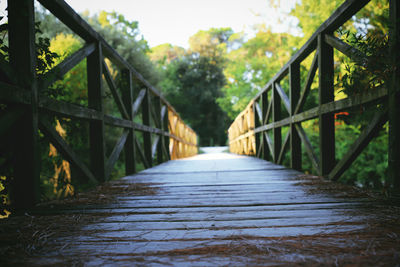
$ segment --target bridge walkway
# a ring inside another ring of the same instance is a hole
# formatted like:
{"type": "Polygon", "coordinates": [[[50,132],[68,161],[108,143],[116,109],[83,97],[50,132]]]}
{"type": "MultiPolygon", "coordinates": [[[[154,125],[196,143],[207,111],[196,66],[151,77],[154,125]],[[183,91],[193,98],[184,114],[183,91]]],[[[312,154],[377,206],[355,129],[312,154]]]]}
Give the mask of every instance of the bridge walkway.
{"type": "Polygon", "coordinates": [[[205,148],[206,153],[189,158],[166,162],[158,166],[104,185],[96,191],[89,193],[69,202],[54,203],[39,207],[33,213],[21,215],[2,223],[1,242],[2,261],[13,264],[24,263],[32,266],[51,265],[104,265],[141,266],[188,265],[193,266],[255,265],[310,264],[319,265],[332,264],[391,265],[399,262],[400,248],[400,217],[399,208],[387,204],[369,194],[353,188],[336,184],[252,157],[242,156],[221,152],[221,148],[205,148]]]}

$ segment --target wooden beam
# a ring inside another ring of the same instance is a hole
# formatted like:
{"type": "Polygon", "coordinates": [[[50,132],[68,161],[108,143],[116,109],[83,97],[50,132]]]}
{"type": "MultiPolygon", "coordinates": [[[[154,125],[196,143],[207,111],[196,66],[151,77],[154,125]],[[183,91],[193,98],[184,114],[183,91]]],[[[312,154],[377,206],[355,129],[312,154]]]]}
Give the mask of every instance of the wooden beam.
{"type": "Polygon", "coordinates": [[[316,52],[312,61],[310,69],[307,76],[306,82],[302,91],[300,98],[293,114],[297,114],[302,110],[306,100],[311,88],[316,72],[316,71],[318,68],[318,52],[316,52]]]}
{"type": "Polygon", "coordinates": [[[390,8],[390,18],[391,24],[389,35],[391,53],[390,55],[392,66],[394,66],[394,70],[388,83],[388,88],[389,126],[389,136],[388,159],[388,180],[393,186],[393,190],[400,193],[400,115],[399,117],[400,111],[400,5],[399,1],[393,0],[389,0],[390,8]]]}
{"type": "Polygon", "coordinates": [[[135,101],[132,106],[132,116],[134,117],[138,111],[144,98],[146,95],[146,89],[142,89],[139,93],[135,101]]]}
{"type": "MultiPolygon", "coordinates": [[[[268,118],[271,108],[271,102],[268,101],[268,92],[265,92],[265,93],[261,95],[262,99],[262,116],[263,120],[262,125],[266,124],[268,120],[268,118]]],[[[262,135],[262,142],[263,146],[262,151],[263,149],[263,159],[265,160],[269,160],[270,158],[270,150],[268,142],[263,133],[262,135]]]]}
{"type": "Polygon", "coordinates": [[[5,113],[0,116],[0,138],[10,130],[15,124],[24,114],[24,110],[17,106],[17,107],[8,108],[5,113]]]}
{"type": "Polygon", "coordinates": [[[339,39],[334,36],[329,34],[325,34],[324,36],[325,38],[325,42],[338,50],[359,64],[359,65],[364,66],[367,64],[367,57],[364,53],[348,44],[339,39]]]}
{"type": "Polygon", "coordinates": [[[102,66],[105,79],[113,96],[114,100],[117,105],[119,111],[124,119],[130,119],[130,116],[129,116],[124,104],[118,92],[117,93],[117,88],[106,64],[104,60],[102,62],[103,66],[102,66]]]}
{"type": "Polygon", "coordinates": [[[273,150],[274,152],[274,150],[271,138],[270,137],[267,132],[264,132],[264,136],[267,144],[268,146],[269,151],[273,161],[275,161],[273,150]]]}
{"type": "Polygon", "coordinates": [[[53,113],[65,117],[81,119],[88,120],[97,120],[99,121],[103,119],[102,113],[94,109],[88,108],[73,104],[61,101],[58,101],[51,98],[42,96],[39,102],[40,111],[48,113],[53,113]]]}
{"type": "MultiPolygon", "coordinates": [[[[319,58],[318,56],[319,82],[319,106],[334,101],[334,67],[333,48],[324,42],[324,33],[318,36],[318,50],[319,58]]],[[[320,113],[319,116],[320,162],[320,172],[322,176],[327,176],[331,172],[335,165],[335,137],[334,114],[330,113],[320,113]]]]}
{"type": "Polygon", "coordinates": [[[288,131],[284,139],[284,141],[280,152],[279,155],[277,162],[277,164],[281,165],[283,160],[284,155],[288,147],[290,142],[289,143],[290,137],[290,131],[288,131]]]}
{"type": "MultiPolygon", "coordinates": [[[[103,104],[102,100],[103,96],[102,75],[102,64],[103,60],[101,43],[96,43],[96,49],[92,54],[88,56],[87,61],[88,96],[88,102],[89,108],[97,110],[101,114],[103,114],[103,104]]],[[[90,121],[89,130],[89,141],[90,153],[91,169],[97,180],[101,182],[106,181],[106,168],[105,145],[104,121],[103,119],[99,121],[90,121]]]]}
{"type": "Polygon", "coordinates": [[[96,46],[94,43],[89,43],[73,54],[60,63],[44,75],[44,76],[39,82],[39,91],[47,88],[56,81],[62,79],[64,75],[83,60],[88,56],[95,50],[96,46]]]}
{"type": "MultiPolygon", "coordinates": [[[[289,69],[290,95],[290,106],[289,113],[293,117],[296,106],[299,101],[300,93],[300,63],[295,62],[290,65],[289,69]]],[[[302,153],[301,148],[301,141],[298,133],[293,122],[291,122],[289,130],[290,138],[290,168],[300,171],[302,166],[301,157],[302,153]]]]}
{"type": "MultiPolygon", "coordinates": [[[[253,121],[254,119],[254,128],[256,128],[260,126],[262,121],[262,115],[260,107],[256,99],[253,103],[253,110],[252,115],[254,116],[253,121]]],[[[254,153],[257,158],[260,153],[259,154],[259,150],[261,141],[260,140],[260,135],[262,138],[262,133],[261,135],[258,133],[254,133],[255,143],[255,149],[254,153]]]]}
{"type": "MultiPolygon", "coordinates": [[[[272,94],[273,96],[273,108],[272,106],[273,111],[272,115],[273,119],[273,122],[278,122],[281,118],[281,105],[280,101],[281,99],[279,95],[278,91],[276,88],[276,83],[274,83],[273,88],[272,94]]],[[[281,131],[281,127],[276,127],[276,124],[273,130],[273,139],[274,137],[273,147],[274,163],[277,163],[278,158],[281,150],[282,140],[281,131]]]]}
{"type": "Polygon", "coordinates": [[[8,33],[9,41],[9,58],[10,64],[15,71],[15,79],[20,87],[24,89],[29,96],[30,106],[20,106],[24,111],[20,119],[15,125],[15,132],[13,141],[14,171],[14,177],[11,190],[12,204],[17,208],[25,209],[31,207],[38,202],[40,195],[39,187],[40,185],[40,159],[38,139],[38,93],[36,71],[35,25],[34,14],[34,0],[8,0],[8,19],[9,29],[8,33]]]}
{"type": "Polygon", "coordinates": [[[275,88],[279,95],[284,105],[284,106],[289,114],[290,114],[290,101],[288,97],[281,86],[277,83],[275,83],[275,88]]]}
{"type": "MultiPolygon", "coordinates": [[[[133,99],[133,87],[131,73],[129,69],[122,69],[121,72],[121,84],[122,98],[127,112],[131,122],[134,116],[132,107],[133,99]]],[[[124,149],[125,157],[125,174],[130,175],[136,173],[136,152],[135,139],[134,128],[128,128],[128,134],[124,149]]]]}
{"type": "Polygon", "coordinates": [[[54,129],[51,124],[46,121],[47,120],[40,118],[40,129],[50,141],[58,151],[62,154],[65,159],[82,172],[87,180],[93,183],[93,184],[97,184],[98,182],[95,177],[89,169],[78,156],[70,147],[66,142],[54,129]]]}
{"type": "MultiPolygon", "coordinates": [[[[170,135],[169,128],[169,119],[170,121],[169,114],[169,110],[167,105],[164,105],[162,108],[161,112],[162,114],[162,122],[163,120],[162,129],[163,131],[169,133],[170,135]]],[[[170,151],[169,148],[170,144],[170,140],[169,136],[164,135],[163,142],[163,147],[166,161],[171,159],[170,151]]]]}
{"type": "Polygon", "coordinates": [[[307,136],[307,135],[304,130],[300,124],[295,124],[295,126],[303,143],[306,150],[306,152],[310,159],[313,167],[319,176],[320,175],[320,169],[319,164],[320,166],[319,160],[315,153],[313,149],[310,141],[307,136]]]}
{"type": "MultiPolygon", "coordinates": [[[[151,100],[150,91],[146,89],[146,95],[143,100],[142,105],[142,124],[150,127],[150,110],[151,100]]],[[[151,140],[151,136],[150,132],[144,132],[143,135],[143,140],[144,154],[149,165],[149,167],[152,167],[152,150],[151,152],[152,147],[151,140]]]]}
{"type": "Polygon", "coordinates": [[[273,122],[259,127],[255,129],[255,132],[266,131],[273,129],[275,127],[281,127],[290,125],[291,122],[295,123],[299,123],[308,120],[316,118],[321,114],[334,113],[364,104],[375,101],[384,101],[387,97],[387,89],[383,87],[382,88],[371,90],[360,95],[354,96],[324,104],[318,107],[316,107],[295,115],[291,118],[289,117],[281,120],[277,122],[273,122]]]}
{"type": "Polygon", "coordinates": [[[115,146],[114,147],[112,152],[107,161],[106,166],[106,178],[109,179],[113,168],[120,155],[120,154],[122,151],[126,142],[129,132],[129,130],[124,130],[123,134],[122,135],[115,146]]]}
{"type": "Polygon", "coordinates": [[[357,139],[351,146],[347,153],[343,156],[330,173],[328,177],[333,180],[337,180],[350,166],[357,158],[359,155],[369,143],[378,133],[382,129],[383,125],[387,122],[387,111],[381,112],[377,111],[372,119],[370,123],[357,139]]]}
{"type": "MultiPolygon", "coordinates": [[[[152,109],[154,112],[153,118],[157,127],[158,127],[161,131],[163,122],[162,123],[161,104],[161,100],[159,97],[155,97],[154,101],[153,102],[154,108],[152,109]]],[[[163,158],[163,150],[162,145],[163,141],[161,140],[163,139],[159,134],[154,141],[153,143],[157,144],[156,145],[152,144],[156,147],[157,157],[157,163],[160,164],[164,161],[163,158]]],[[[155,156],[156,155],[151,156],[154,158],[155,156]]]]}
{"type": "Polygon", "coordinates": [[[289,65],[296,61],[299,62],[303,61],[317,46],[318,40],[318,36],[322,33],[333,32],[336,30],[347,21],[361,9],[371,1],[369,0],[347,0],[337,9],[334,12],[313,34],[308,40],[296,53],[267,84],[254,98],[259,98],[263,92],[270,90],[272,84],[286,76],[289,70],[289,65]]]}
{"type": "Polygon", "coordinates": [[[139,155],[145,168],[149,168],[151,167],[147,161],[147,160],[142,148],[141,147],[139,142],[137,138],[135,138],[136,150],[138,153],[139,151],[139,155]]]}

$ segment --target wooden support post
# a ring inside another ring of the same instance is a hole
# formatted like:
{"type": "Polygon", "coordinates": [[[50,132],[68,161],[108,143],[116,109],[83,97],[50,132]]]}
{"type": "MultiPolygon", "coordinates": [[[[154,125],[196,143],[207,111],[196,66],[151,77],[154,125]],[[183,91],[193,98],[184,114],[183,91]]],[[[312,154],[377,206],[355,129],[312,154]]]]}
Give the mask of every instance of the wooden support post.
{"type": "MultiPolygon", "coordinates": [[[[132,122],[134,116],[132,106],[133,108],[133,96],[132,77],[131,73],[129,69],[123,69],[121,72],[121,87],[124,105],[127,112],[129,116],[132,122]]],[[[124,147],[125,157],[125,171],[126,175],[128,175],[136,173],[136,163],[135,158],[136,152],[134,128],[130,128],[129,131],[126,142],[124,147]]]]}
{"type": "MultiPolygon", "coordinates": [[[[162,128],[164,131],[165,132],[169,132],[169,126],[168,128],[169,122],[169,109],[167,105],[165,105],[166,111],[165,111],[166,113],[163,118],[163,121],[162,128]]],[[[167,154],[167,158],[165,160],[167,161],[171,159],[170,148],[169,150],[170,142],[170,137],[168,136],[164,136],[163,138],[164,140],[163,145],[165,150],[167,154]]]]}
{"type": "MultiPolygon", "coordinates": [[[[100,112],[103,117],[103,104],[102,99],[103,95],[102,78],[102,64],[103,60],[101,43],[97,43],[95,51],[87,57],[87,68],[88,90],[88,107],[100,112]]],[[[91,170],[97,180],[101,182],[107,180],[106,173],[105,139],[104,128],[104,119],[100,120],[90,120],[89,134],[90,156],[91,170]]]]}
{"type": "Polygon", "coordinates": [[[396,0],[389,0],[390,8],[390,17],[391,25],[389,34],[391,49],[391,58],[395,70],[391,77],[388,88],[388,105],[389,109],[388,113],[389,121],[389,131],[388,162],[388,175],[389,181],[393,186],[394,191],[400,192],[400,118],[400,66],[399,62],[400,58],[400,3],[396,0]]]}
{"type": "MultiPolygon", "coordinates": [[[[154,119],[158,120],[158,124],[157,122],[158,128],[162,129],[162,124],[163,124],[161,116],[161,99],[158,97],[156,97],[154,103],[154,108],[156,116],[156,118],[154,119]]],[[[159,135],[160,138],[157,144],[157,163],[160,164],[163,162],[163,154],[162,147],[163,139],[161,134],[160,137],[159,135]]]]}
{"type": "MultiPolygon", "coordinates": [[[[256,105],[258,105],[257,100],[253,102],[254,127],[254,129],[255,129],[260,126],[261,126],[260,121],[262,118],[261,119],[258,112],[256,109],[256,105]]],[[[260,149],[260,135],[262,138],[263,133],[261,132],[254,134],[255,142],[255,149],[254,154],[257,158],[257,155],[260,155],[261,158],[261,154],[256,150],[260,149]]]]}
{"type": "MultiPolygon", "coordinates": [[[[151,101],[150,90],[146,88],[146,95],[143,100],[142,105],[142,121],[144,125],[150,126],[150,109],[151,101]]],[[[152,167],[152,150],[151,137],[151,133],[146,131],[147,132],[143,132],[143,136],[144,144],[143,146],[145,157],[149,165],[149,167],[152,167]]]]}
{"type": "MultiPolygon", "coordinates": [[[[290,84],[290,116],[293,116],[300,97],[300,65],[298,62],[294,62],[289,66],[290,84]]],[[[291,121],[290,126],[290,151],[291,155],[290,160],[290,168],[300,171],[302,166],[301,149],[301,141],[295,125],[291,121]]]]}
{"type": "MultiPolygon", "coordinates": [[[[263,119],[262,117],[263,124],[268,124],[267,120],[268,112],[268,108],[269,104],[268,99],[268,93],[267,91],[262,94],[262,113],[263,119]]],[[[265,134],[269,134],[266,132],[262,132],[263,144],[263,159],[266,160],[270,160],[270,152],[267,139],[266,140],[265,134]]]]}
{"type": "Polygon", "coordinates": [[[34,0],[8,0],[9,45],[10,49],[9,54],[10,62],[15,71],[17,84],[30,92],[31,105],[22,108],[25,112],[16,123],[13,142],[14,146],[14,178],[12,186],[12,202],[15,207],[19,209],[23,209],[31,207],[39,201],[40,169],[40,158],[38,140],[38,93],[36,73],[35,23],[34,22],[34,0]]]}
{"type": "MultiPolygon", "coordinates": [[[[323,32],[318,37],[318,51],[319,81],[319,108],[323,104],[334,101],[334,75],[333,48],[324,41],[323,32]]],[[[320,174],[323,176],[327,176],[335,166],[335,140],[334,113],[329,113],[321,114],[320,112],[319,119],[320,159],[320,174]]]]}
{"type": "MultiPolygon", "coordinates": [[[[279,94],[276,89],[275,82],[272,89],[273,107],[272,106],[273,112],[272,114],[273,118],[273,122],[278,122],[281,118],[281,99],[279,94]]],[[[273,136],[274,140],[273,145],[273,155],[274,163],[277,163],[281,149],[282,141],[281,131],[281,127],[275,127],[274,125],[273,132],[273,136]]]]}

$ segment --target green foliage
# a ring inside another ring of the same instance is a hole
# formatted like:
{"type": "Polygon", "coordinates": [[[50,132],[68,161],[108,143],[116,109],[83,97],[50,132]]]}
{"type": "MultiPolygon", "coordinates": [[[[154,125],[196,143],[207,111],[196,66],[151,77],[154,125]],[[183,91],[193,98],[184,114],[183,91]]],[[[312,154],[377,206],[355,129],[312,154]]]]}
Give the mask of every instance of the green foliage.
{"type": "Polygon", "coordinates": [[[221,88],[225,83],[225,79],[221,67],[211,58],[190,54],[177,60],[172,61],[167,67],[165,73],[165,78],[161,85],[167,98],[180,114],[185,121],[196,131],[200,139],[200,145],[225,145],[227,124],[226,117],[224,113],[215,101],[215,99],[221,96],[221,88]]]}

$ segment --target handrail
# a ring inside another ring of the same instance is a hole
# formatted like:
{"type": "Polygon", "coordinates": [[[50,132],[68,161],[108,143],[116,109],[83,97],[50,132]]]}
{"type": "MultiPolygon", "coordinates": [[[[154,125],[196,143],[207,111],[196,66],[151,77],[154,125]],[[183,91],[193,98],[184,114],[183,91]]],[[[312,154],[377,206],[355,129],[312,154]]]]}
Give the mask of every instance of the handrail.
{"type": "MultiPolygon", "coordinates": [[[[230,151],[239,154],[254,155],[281,164],[286,150],[290,150],[290,168],[301,170],[302,163],[301,152],[302,143],[317,174],[335,180],[339,178],[388,120],[388,113],[386,109],[377,113],[369,125],[353,144],[347,153],[337,162],[335,156],[334,113],[360,105],[375,101],[382,103],[388,99],[388,90],[396,91],[397,84],[388,88],[381,88],[358,95],[335,101],[334,94],[333,50],[336,49],[356,62],[366,62],[364,55],[355,48],[335,37],[333,33],[367,4],[370,0],[348,0],[343,4],[324,22],[301,48],[250,102],[234,121],[228,130],[230,151]],[[316,154],[300,122],[319,117],[319,130],[320,134],[319,155],[316,154]],[[317,69],[319,77],[319,106],[306,110],[302,110],[317,69]],[[315,55],[308,74],[304,87],[300,88],[300,63],[315,51],[315,55]],[[289,79],[289,95],[281,88],[280,83],[287,75],[289,79]],[[288,126],[289,130],[286,137],[282,140],[282,130],[283,126],[288,126]],[[281,107],[286,108],[287,118],[282,117],[281,107]]],[[[398,9],[397,4],[391,2],[390,7],[394,25],[398,24],[398,9]]],[[[392,116],[389,123],[393,125],[399,125],[399,117],[392,116]]],[[[399,161],[399,153],[392,155],[395,160],[399,161]]],[[[396,105],[392,105],[388,108],[394,110],[396,105]]],[[[397,40],[392,33],[391,40],[397,40]]],[[[397,170],[396,179],[400,182],[397,170]]],[[[393,46],[398,47],[398,42],[393,46]]]]}
{"type": "MultiPolygon", "coordinates": [[[[167,160],[191,156],[197,153],[197,135],[188,125],[184,124],[178,113],[157,89],[153,86],[134,68],[124,59],[85,21],[63,0],[38,0],[42,5],[86,42],[83,48],[76,52],[52,69],[39,81],[35,75],[36,53],[35,55],[34,0],[8,0],[10,63],[1,64],[0,70],[8,79],[0,80],[0,102],[15,105],[25,112],[14,113],[19,116],[8,116],[13,122],[7,121],[7,125],[16,124],[18,134],[15,138],[16,147],[15,151],[17,160],[14,167],[15,171],[13,188],[14,192],[13,196],[15,207],[28,207],[36,203],[40,195],[39,188],[40,168],[38,144],[38,128],[60,153],[83,174],[86,179],[94,183],[108,180],[111,172],[122,151],[125,150],[125,166],[127,175],[136,172],[137,154],[146,168],[151,167],[156,162],[161,163],[167,160]],[[88,108],[60,101],[41,95],[40,92],[50,86],[75,66],[86,59],[87,64],[88,108]],[[89,121],[90,167],[86,166],[80,158],[52,127],[48,119],[57,115],[89,121]],[[105,124],[123,129],[123,134],[115,145],[110,155],[106,155],[105,146],[105,124]],[[121,117],[116,117],[105,113],[102,101],[104,82],[108,85],[121,117]],[[117,86],[105,61],[106,58],[116,65],[120,73],[120,81],[117,86]],[[143,89],[139,92],[133,92],[133,83],[139,84],[143,89]],[[143,143],[136,136],[138,131],[143,134],[143,143]],[[138,123],[135,119],[140,112],[142,122],[138,123]],[[9,77],[11,72],[15,77],[9,77]]],[[[14,112],[15,108],[8,111],[14,112]]]]}

